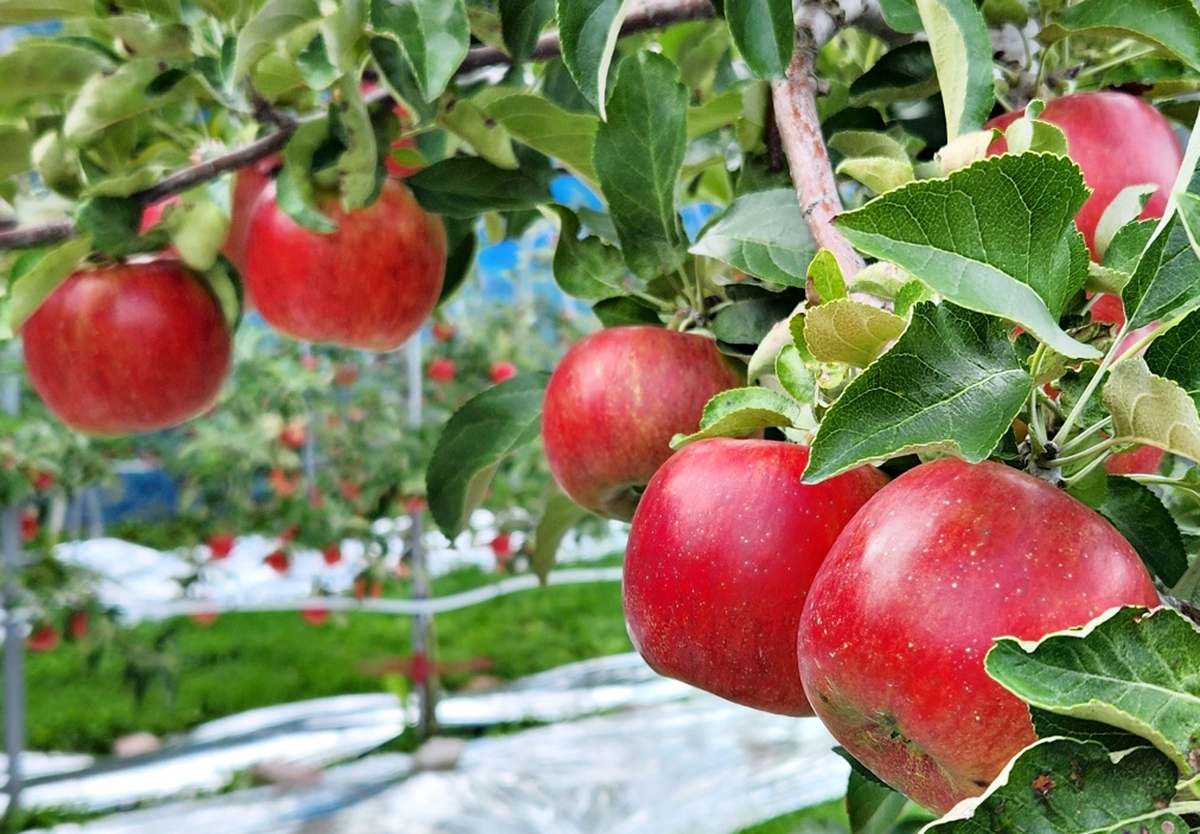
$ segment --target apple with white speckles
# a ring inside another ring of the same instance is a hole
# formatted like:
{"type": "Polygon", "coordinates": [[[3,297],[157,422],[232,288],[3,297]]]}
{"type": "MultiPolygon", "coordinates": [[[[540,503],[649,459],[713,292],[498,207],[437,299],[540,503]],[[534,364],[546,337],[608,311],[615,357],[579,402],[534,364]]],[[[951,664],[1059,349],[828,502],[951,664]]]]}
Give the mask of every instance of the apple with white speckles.
{"type": "Polygon", "coordinates": [[[1135,550],[1106,520],[1064,492],[1021,471],[993,462],[970,464],[957,459],[942,459],[915,467],[880,490],[846,526],[814,580],[798,631],[798,660],[805,691],[816,712],[840,743],[879,777],[924,806],[943,813],[960,800],[980,794],[1016,752],[1036,740],[1027,706],[986,675],[982,660],[996,637],[1008,635],[1036,641],[1048,633],[1084,624],[1110,608],[1123,605],[1158,606],[1160,597],[1135,550]]]}
{"type": "Polygon", "coordinates": [[[634,515],[624,565],[623,602],[629,633],[638,650],[653,669],[749,707],[789,715],[813,715],[800,683],[794,638],[808,589],[824,557],[846,523],[888,480],[882,472],[865,465],[814,486],[799,482],[808,460],[808,447],[781,441],[712,439],[689,444],[667,461],[650,481],[634,515]]]}

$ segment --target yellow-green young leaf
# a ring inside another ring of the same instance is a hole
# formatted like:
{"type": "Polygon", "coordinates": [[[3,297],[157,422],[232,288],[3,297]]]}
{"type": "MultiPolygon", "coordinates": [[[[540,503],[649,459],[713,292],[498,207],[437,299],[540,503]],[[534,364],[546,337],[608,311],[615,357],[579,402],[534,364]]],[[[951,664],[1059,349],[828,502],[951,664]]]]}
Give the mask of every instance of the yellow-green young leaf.
{"type": "Polygon", "coordinates": [[[549,375],[544,373],[525,373],[491,387],[471,399],[448,420],[434,450],[426,475],[427,492],[430,510],[442,531],[452,539],[461,531],[467,517],[478,504],[497,466],[512,451],[537,439],[539,435],[543,397],[549,375]]]}
{"type": "Polygon", "coordinates": [[[46,251],[29,270],[21,275],[11,286],[8,308],[8,327],[14,332],[19,330],[23,324],[36,309],[76,268],[85,255],[91,251],[92,241],[85,237],[68,241],[46,251]]]}
{"type": "Polygon", "coordinates": [[[559,161],[591,186],[597,184],[596,175],[592,165],[592,152],[599,120],[595,116],[568,112],[539,94],[515,93],[498,98],[484,106],[484,112],[514,138],[542,153],[559,161]]]}
{"type": "Polygon", "coordinates": [[[1037,641],[1022,641],[1009,637],[1000,638],[985,658],[985,669],[1002,685],[1033,706],[1061,715],[1103,722],[1141,736],[1167,756],[1183,774],[1195,773],[1198,750],[1196,732],[1200,725],[1200,630],[1172,608],[1164,607],[1149,612],[1139,607],[1124,607],[1107,612],[1085,626],[1055,633],[1037,641]]]}
{"type": "Polygon", "coordinates": [[[96,17],[96,5],[94,0],[0,0],[0,25],[8,25],[30,23],[39,21],[83,17],[96,17]]]}
{"type": "Polygon", "coordinates": [[[900,187],[912,181],[915,176],[911,162],[907,160],[902,161],[883,157],[860,157],[844,159],[836,168],[836,173],[847,176],[856,180],[876,193],[881,194],[900,187]]]}
{"type": "Polygon", "coordinates": [[[29,170],[32,165],[31,151],[33,144],[33,138],[28,126],[23,122],[0,122],[0,178],[6,178],[29,170]]]}
{"type": "Polygon", "coordinates": [[[807,270],[807,279],[811,282],[817,297],[822,303],[846,297],[847,293],[847,287],[840,266],[832,252],[826,249],[820,249],[813,258],[807,270]]]}
{"type": "Polygon", "coordinates": [[[563,61],[579,90],[602,118],[606,118],[608,74],[621,25],[631,5],[631,0],[557,0],[557,16],[563,61]]]}
{"type": "Polygon", "coordinates": [[[847,298],[842,298],[824,302],[806,311],[805,336],[809,350],[816,359],[823,362],[843,362],[864,368],[881,355],[888,345],[903,333],[907,325],[906,319],[865,303],[847,298]]]}
{"type": "Polygon", "coordinates": [[[1103,388],[1102,401],[1113,417],[1113,436],[1117,441],[1155,446],[1192,460],[1200,460],[1200,418],[1196,404],[1182,387],[1174,381],[1152,374],[1144,359],[1135,357],[1114,365],[1103,388]]]}
{"type": "Polygon", "coordinates": [[[1011,761],[982,796],[962,802],[937,821],[922,829],[922,834],[975,834],[993,831],[1038,832],[1042,834],[1116,834],[1123,831],[1185,834],[1189,827],[1178,814],[1163,808],[1164,800],[1173,796],[1177,774],[1170,760],[1154,748],[1142,747],[1114,756],[1099,742],[1056,737],[1034,742],[1011,761]]]}
{"type": "Polygon", "coordinates": [[[781,349],[776,358],[774,368],[776,377],[786,393],[804,405],[815,405],[817,383],[815,376],[806,363],[803,354],[794,344],[788,344],[781,349]]]}
{"type": "Polygon", "coordinates": [[[1085,286],[1088,290],[1095,292],[1120,294],[1123,288],[1129,281],[1132,276],[1128,273],[1092,262],[1089,265],[1088,279],[1085,286]]]}
{"type": "Polygon", "coordinates": [[[765,281],[786,286],[804,286],[806,273],[816,248],[805,226],[794,191],[789,188],[776,188],[765,191],[751,192],[738,196],[689,249],[691,253],[713,258],[765,281]]]}
{"type": "Polygon", "coordinates": [[[331,108],[332,115],[336,117],[333,124],[345,148],[338,158],[337,169],[341,204],[346,211],[353,211],[371,204],[377,197],[386,172],[379,160],[375,134],[359,83],[353,76],[342,76],[337,83],[341,95],[331,108]]]}
{"type": "Polygon", "coordinates": [[[1064,156],[1067,155],[1067,142],[1065,133],[1057,126],[1038,118],[1033,117],[1027,112],[1026,117],[1014,120],[1005,131],[1005,140],[1009,152],[1018,154],[1032,151],[1052,153],[1064,156]]]}
{"type": "Polygon", "coordinates": [[[1102,259],[1114,237],[1123,226],[1137,220],[1149,199],[1156,189],[1154,185],[1131,185],[1121,190],[1105,209],[1097,224],[1094,235],[1096,249],[1102,259]]]}
{"type": "Polygon", "coordinates": [[[883,262],[875,262],[866,266],[853,277],[848,287],[848,291],[865,293],[892,300],[900,290],[915,280],[913,276],[894,264],[883,262]]]}
{"type": "Polygon", "coordinates": [[[743,92],[739,89],[734,89],[715,96],[697,106],[689,108],[687,122],[687,133],[689,141],[719,128],[736,123],[743,111],[743,92]]]}
{"type": "Polygon", "coordinates": [[[46,39],[29,39],[19,43],[9,52],[0,57],[0,78],[5,80],[0,87],[0,106],[8,106],[23,100],[46,99],[75,92],[95,73],[112,65],[111,61],[94,50],[81,45],[46,39]]]}
{"type": "MultiPolygon", "coordinates": [[[[913,308],[911,321],[894,346],[852,380],[825,415],[812,446],[811,457],[804,476],[805,483],[816,483],[868,461],[879,460],[910,452],[945,450],[974,463],[989,457],[1032,391],[1033,381],[1016,356],[1003,321],[945,303],[924,302],[913,308]]],[[[806,321],[804,339],[811,324],[806,321]]]]}
{"type": "Polygon", "coordinates": [[[1200,69],[1200,12],[1191,0],[1147,0],[1134,4],[1113,0],[1084,0],[1066,7],[1052,24],[1039,33],[1039,40],[1048,44],[1073,34],[1083,34],[1112,38],[1135,38],[1174,55],[1194,69],[1200,69]]]}
{"type": "Polygon", "coordinates": [[[688,435],[677,434],[671,441],[671,448],[677,449],[695,441],[712,437],[745,437],[760,429],[768,427],[790,427],[800,425],[805,419],[804,412],[799,403],[787,395],[763,387],[744,387],[722,392],[713,397],[706,405],[701,418],[699,431],[688,435]]]}
{"type": "Polygon", "coordinates": [[[935,153],[934,162],[939,172],[944,176],[968,166],[986,157],[987,150],[998,134],[994,129],[965,132],[935,153]]]}
{"type": "Polygon", "coordinates": [[[952,141],[961,134],[979,129],[987,118],[994,104],[992,50],[986,22],[973,0],[917,0],[917,8],[928,37],[941,89],[947,124],[947,140],[952,141]]]}
{"type": "Polygon", "coordinates": [[[334,11],[322,20],[321,30],[329,59],[338,70],[347,74],[353,74],[366,51],[363,39],[365,28],[365,13],[363,0],[343,0],[334,11]]]}
{"type": "Polygon", "coordinates": [[[439,112],[437,123],[466,141],[482,157],[498,167],[508,169],[515,169],[520,166],[514,153],[510,135],[501,123],[486,115],[484,111],[468,98],[450,102],[439,112]]]}
{"type": "Polygon", "coordinates": [[[848,157],[870,157],[888,159],[899,162],[910,162],[908,151],[901,142],[889,135],[877,132],[845,130],[835,134],[830,138],[829,147],[848,157]]]}
{"type": "Polygon", "coordinates": [[[218,255],[211,267],[204,271],[204,276],[220,303],[225,320],[231,332],[235,331],[240,323],[243,311],[244,293],[242,284],[236,268],[224,255],[218,255]]]}
{"type": "Polygon", "coordinates": [[[161,63],[154,59],[137,59],[122,66],[110,74],[95,74],[86,82],[68,111],[63,123],[63,134],[67,141],[77,145],[84,145],[99,137],[102,132],[116,124],[164,106],[175,101],[191,97],[201,89],[200,83],[195,77],[183,75],[161,92],[153,92],[153,84],[161,79],[171,78],[176,71],[168,69],[164,73],[161,63]]]}
{"type": "Polygon", "coordinates": [[[776,322],[754,350],[747,364],[747,382],[753,384],[765,376],[777,372],[777,360],[782,350],[788,347],[795,347],[792,338],[790,320],[784,319],[776,322]]]}
{"type": "Polygon", "coordinates": [[[534,536],[534,547],[531,559],[531,568],[542,584],[546,584],[548,575],[555,565],[557,552],[566,534],[589,513],[556,488],[547,497],[538,521],[534,536]]]}
{"type": "Polygon", "coordinates": [[[212,268],[228,234],[229,221],[224,211],[216,203],[207,200],[170,206],[164,211],[163,222],[169,232],[172,244],[178,252],[181,259],[189,266],[201,273],[212,268]]]}
{"type": "Polygon", "coordinates": [[[238,35],[236,52],[231,74],[233,78],[239,79],[252,69],[257,61],[272,50],[275,44],[300,26],[319,20],[322,16],[318,0],[267,0],[242,29],[238,35]]]}
{"type": "Polygon", "coordinates": [[[181,23],[160,24],[142,17],[128,16],[114,16],[93,25],[93,37],[102,32],[122,44],[127,53],[142,58],[151,58],[171,60],[191,57],[192,35],[188,27],[181,23]]]}

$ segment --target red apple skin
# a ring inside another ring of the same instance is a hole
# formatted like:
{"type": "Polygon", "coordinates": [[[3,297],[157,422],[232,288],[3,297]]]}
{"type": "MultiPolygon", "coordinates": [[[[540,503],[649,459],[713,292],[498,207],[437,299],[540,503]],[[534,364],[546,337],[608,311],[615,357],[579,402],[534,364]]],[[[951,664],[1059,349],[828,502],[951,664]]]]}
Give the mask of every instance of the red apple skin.
{"type": "MultiPolygon", "coordinates": [[[[1085,182],[1093,191],[1076,216],[1075,223],[1085,238],[1092,257],[1096,259],[1095,230],[1103,212],[1123,188],[1133,185],[1152,184],[1158,186],[1141,215],[1142,219],[1161,217],[1182,160],[1182,151],[1167,119],[1151,105],[1139,97],[1115,91],[1077,93],[1048,101],[1040,117],[1062,129],[1067,139],[1069,155],[1081,168],[1085,182]]],[[[1003,130],[1023,114],[1023,110],[1001,115],[989,121],[984,127],[1003,130]]],[[[989,156],[1007,152],[1007,144],[1002,137],[988,148],[989,156]]]]}
{"type": "Polygon", "coordinates": [[[814,486],[799,483],[809,455],[807,447],[780,441],[708,439],[686,446],[666,462],[651,479],[634,514],[624,565],[623,602],[628,631],[637,650],[654,670],[749,707],[785,715],[810,716],[814,714],[801,686],[794,641],[808,589],[829,549],[847,522],[889,480],[881,471],[863,466],[814,486]]]}
{"type": "Polygon", "coordinates": [[[281,165],[279,157],[271,156],[238,170],[234,176],[231,194],[230,223],[229,232],[221,252],[234,264],[240,274],[245,272],[245,259],[249,234],[249,221],[252,210],[264,191],[273,181],[273,172],[281,165]]]}
{"type": "Polygon", "coordinates": [[[244,276],[249,293],[262,316],[274,329],[299,339],[330,343],[353,349],[387,351],[399,347],[416,331],[433,310],[442,288],[446,261],[446,236],[440,218],[425,213],[402,182],[387,179],[378,200],[367,208],[346,214],[333,194],[318,197],[318,206],[339,228],[328,236],[299,226],[277,207],[273,184],[267,186],[251,213],[244,276]]]}
{"type": "Polygon", "coordinates": [[[618,326],[583,337],[568,350],[552,374],[546,390],[543,409],[542,432],[546,457],[555,480],[572,500],[587,509],[611,518],[631,520],[639,491],[672,453],[669,444],[675,433],[696,431],[705,404],[717,393],[744,384],[743,376],[722,357],[711,338],[650,326],[618,326]]]}
{"type": "Polygon", "coordinates": [[[1050,632],[1081,625],[1114,606],[1131,605],[1158,606],[1160,597],[1136,552],[1105,519],[1055,487],[1002,464],[943,459],[908,470],[877,493],[849,523],[831,549],[810,590],[798,631],[798,665],[808,699],[831,733],[854,756],[886,782],[928,808],[943,814],[960,800],[980,794],[1016,752],[1036,739],[1026,705],[986,676],[982,660],[996,637],[1007,635],[1035,641],[1050,632]]]}
{"type": "Polygon", "coordinates": [[[1163,450],[1150,446],[1141,446],[1112,454],[1103,463],[1104,468],[1109,475],[1156,474],[1164,455],[1163,450]]]}
{"type": "Polygon", "coordinates": [[[231,366],[231,334],[217,299],[203,279],[178,261],[177,259],[132,260],[122,264],[78,271],[66,279],[22,326],[25,360],[31,382],[49,409],[71,428],[94,435],[116,435],[170,428],[204,412],[214,404],[231,366]]]}

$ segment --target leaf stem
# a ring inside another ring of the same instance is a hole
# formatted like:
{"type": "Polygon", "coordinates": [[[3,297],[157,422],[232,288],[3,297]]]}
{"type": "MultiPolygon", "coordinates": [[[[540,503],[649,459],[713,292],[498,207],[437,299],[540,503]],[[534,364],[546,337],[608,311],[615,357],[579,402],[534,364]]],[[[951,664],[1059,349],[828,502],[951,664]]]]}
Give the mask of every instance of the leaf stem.
{"type": "Polygon", "coordinates": [[[1057,456],[1052,463],[1057,466],[1067,465],[1090,459],[1094,455],[1101,455],[1101,458],[1106,457],[1103,453],[1120,442],[1112,438],[1108,438],[1100,442],[1090,446],[1081,451],[1075,452],[1069,454],[1057,456]]]}
{"type": "Polygon", "coordinates": [[[1102,359],[1099,367],[1096,372],[1054,436],[1053,441],[1056,445],[1062,446],[1066,445],[1066,439],[1075,423],[1082,415],[1091,398],[1112,365],[1116,360],[1120,344],[1129,330],[1127,320],[1119,330],[1114,339],[1113,345],[1102,359]]]}
{"type": "Polygon", "coordinates": [[[1100,454],[1096,458],[1070,477],[1064,477],[1064,483],[1068,488],[1081,481],[1094,471],[1097,467],[1102,465],[1108,455],[1100,454]]]}
{"type": "Polygon", "coordinates": [[[1070,454],[1082,444],[1087,439],[1093,435],[1105,429],[1111,422],[1111,416],[1106,416],[1089,427],[1063,445],[1059,450],[1060,454],[1070,454]]]}

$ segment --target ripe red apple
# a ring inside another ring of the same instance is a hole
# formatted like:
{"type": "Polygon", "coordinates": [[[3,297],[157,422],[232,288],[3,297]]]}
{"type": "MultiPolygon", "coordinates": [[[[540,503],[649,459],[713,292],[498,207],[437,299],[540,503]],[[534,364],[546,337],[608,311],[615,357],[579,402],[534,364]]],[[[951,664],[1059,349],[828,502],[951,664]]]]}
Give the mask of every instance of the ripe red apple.
{"type": "Polygon", "coordinates": [[[431,327],[431,334],[434,340],[445,343],[450,341],[455,337],[457,332],[455,327],[451,324],[443,321],[434,321],[431,327]]]}
{"type": "Polygon", "coordinates": [[[633,518],[624,565],[623,601],[628,630],[635,647],[653,669],[740,704],[785,715],[813,715],[800,681],[794,641],[809,586],[838,534],[859,508],[889,480],[883,473],[866,465],[811,487],[799,482],[809,456],[807,447],[779,441],[707,439],[686,446],[662,465],[647,486],[633,518]]]}
{"type": "Polygon", "coordinates": [[[175,259],[137,260],[75,272],[58,287],[21,327],[26,365],[33,385],[49,409],[71,428],[91,434],[115,435],[173,427],[209,409],[215,402],[231,365],[231,335],[217,298],[202,278],[175,259]]]}
{"type": "Polygon", "coordinates": [[[86,636],[89,629],[90,621],[88,611],[78,610],[71,613],[68,620],[68,631],[72,639],[77,641],[82,639],[86,636]]]}
{"type": "Polygon", "coordinates": [[[209,537],[207,542],[213,560],[219,560],[228,557],[232,550],[235,543],[235,536],[227,533],[218,533],[209,537]]]}
{"type": "Polygon", "coordinates": [[[987,676],[982,660],[996,637],[1007,635],[1029,640],[1085,623],[1116,605],[1158,606],[1160,597],[1136,552],[1105,519],[1062,491],[1027,474],[995,462],[969,464],[957,459],[942,459],[910,469],[882,489],[853,518],[832,547],[811,588],[798,630],[798,659],[805,692],[818,715],[841,744],[882,779],[926,807],[943,813],[962,799],[980,794],[1016,752],[1036,739],[1026,705],[987,676]]]}
{"type": "Polygon", "coordinates": [[[517,375],[518,369],[514,363],[507,361],[499,361],[492,363],[489,372],[489,379],[493,384],[497,384],[513,377],[517,375]]]}
{"type": "Polygon", "coordinates": [[[307,437],[307,429],[304,420],[298,418],[294,418],[286,422],[279,434],[278,439],[281,445],[294,450],[303,447],[307,437]]]}
{"type": "Polygon", "coordinates": [[[322,550],[322,556],[325,564],[330,565],[337,564],[341,559],[341,551],[340,546],[336,543],[331,543],[322,550]]]}
{"type": "Polygon", "coordinates": [[[265,557],[263,562],[279,573],[286,573],[290,564],[289,558],[285,551],[278,549],[273,551],[265,557]]]}
{"type": "MultiPolygon", "coordinates": [[[[1181,149],[1168,121],[1151,105],[1139,97],[1115,91],[1078,93],[1050,100],[1040,117],[1060,128],[1066,136],[1069,156],[1081,169],[1085,182],[1093,191],[1075,218],[1076,225],[1083,234],[1093,258],[1097,256],[1094,239],[1096,227],[1104,211],[1121,190],[1132,185],[1148,184],[1158,186],[1142,213],[1141,218],[1161,217],[1182,160],[1181,149]]],[[[989,121],[984,127],[1003,130],[1023,114],[1023,110],[1005,114],[989,121]]],[[[1003,137],[989,146],[989,156],[1006,152],[1007,145],[1003,137]]]]}
{"type": "Polygon", "coordinates": [[[205,612],[199,612],[192,615],[192,620],[201,626],[206,627],[212,625],[218,617],[218,612],[212,611],[205,612]]]}
{"type": "Polygon", "coordinates": [[[282,161],[274,155],[237,170],[232,184],[229,232],[222,250],[223,254],[234,264],[240,274],[244,274],[247,244],[249,237],[249,220],[252,209],[264,191],[273,181],[273,175],[280,165],[282,161]]]}
{"type": "Polygon", "coordinates": [[[274,329],[300,339],[365,350],[386,351],[399,347],[417,330],[436,305],[443,284],[446,256],[446,237],[440,218],[425,213],[402,182],[387,179],[377,201],[367,208],[346,213],[334,194],[319,195],[318,206],[339,228],[327,235],[299,226],[278,208],[273,184],[268,185],[251,211],[243,278],[260,314],[274,329]]]}
{"type": "Polygon", "coordinates": [[[602,515],[623,520],[631,520],[640,491],[672,453],[668,443],[676,433],[696,431],[705,403],[718,392],[744,384],[742,374],[726,361],[710,338],[651,326],[617,326],[583,337],[568,350],[552,374],[544,398],[542,432],[546,457],[556,481],[577,504],[602,515]]]}
{"type": "Polygon", "coordinates": [[[1164,455],[1163,450],[1152,446],[1139,446],[1125,451],[1117,452],[1105,459],[1103,464],[1104,468],[1109,475],[1153,474],[1157,471],[1164,455]]]}
{"type": "Polygon", "coordinates": [[[322,625],[328,622],[330,615],[328,608],[315,606],[306,606],[302,611],[302,617],[309,624],[317,626],[322,625]]]}
{"type": "Polygon", "coordinates": [[[457,370],[455,360],[445,357],[437,357],[428,364],[426,371],[428,378],[432,381],[439,384],[445,384],[454,380],[457,370]]]}
{"type": "Polygon", "coordinates": [[[40,532],[39,514],[37,509],[31,506],[27,506],[21,511],[20,522],[20,536],[23,541],[29,541],[36,537],[40,532]]]}
{"type": "Polygon", "coordinates": [[[30,652],[39,653],[48,652],[57,647],[60,641],[60,636],[58,631],[52,624],[44,623],[35,627],[26,639],[26,647],[30,652]]]}

